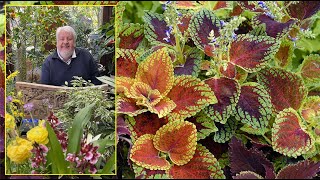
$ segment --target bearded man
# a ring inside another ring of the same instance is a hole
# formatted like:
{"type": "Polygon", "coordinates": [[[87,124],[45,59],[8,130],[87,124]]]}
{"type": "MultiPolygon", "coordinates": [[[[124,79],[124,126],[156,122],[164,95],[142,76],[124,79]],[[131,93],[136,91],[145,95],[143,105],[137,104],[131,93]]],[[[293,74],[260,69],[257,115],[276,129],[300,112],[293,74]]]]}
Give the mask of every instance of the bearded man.
{"type": "Polygon", "coordinates": [[[40,83],[45,84],[59,86],[65,85],[66,81],[70,87],[71,85],[70,81],[74,79],[72,78],[75,76],[81,77],[86,80],[90,80],[93,84],[98,85],[103,84],[95,77],[99,76],[98,66],[93,57],[89,51],[85,49],[76,47],[76,38],[77,38],[75,30],[70,26],[58,27],[56,33],[56,39],[57,43],[56,45],[57,49],[50,55],[46,59],[42,66],[41,78],[40,83]]]}

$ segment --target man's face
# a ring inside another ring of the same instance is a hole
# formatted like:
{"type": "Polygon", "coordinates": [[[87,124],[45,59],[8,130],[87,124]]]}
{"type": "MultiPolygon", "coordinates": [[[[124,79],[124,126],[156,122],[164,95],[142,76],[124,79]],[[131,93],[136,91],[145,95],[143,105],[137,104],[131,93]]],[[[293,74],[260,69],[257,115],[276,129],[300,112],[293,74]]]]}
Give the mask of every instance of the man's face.
{"type": "Polygon", "coordinates": [[[74,46],[74,38],[71,32],[67,32],[62,30],[62,31],[59,32],[57,42],[57,48],[59,52],[63,57],[63,58],[67,58],[71,56],[73,52],[75,47],[74,46]]]}

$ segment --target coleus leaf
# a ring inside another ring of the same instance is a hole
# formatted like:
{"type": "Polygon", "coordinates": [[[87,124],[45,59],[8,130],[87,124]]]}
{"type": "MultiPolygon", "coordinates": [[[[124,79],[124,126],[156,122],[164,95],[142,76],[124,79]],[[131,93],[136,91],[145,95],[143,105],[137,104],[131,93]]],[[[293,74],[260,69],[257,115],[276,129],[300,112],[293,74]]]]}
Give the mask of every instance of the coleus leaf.
{"type": "Polygon", "coordinates": [[[274,150],[280,153],[290,157],[296,157],[300,155],[304,154],[310,150],[314,144],[314,140],[313,136],[306,131],[306,128],[298,114],[295,110],[291,108],[287,108],[280,112],[277,116],[273,125],[272,132],[272,145],[274,150]]]}
{"type": "Polygon", "coordinates": [[[116,85],[117,89],[116,90],[118,94],[123,94],[127,96],[128,97],[132,97],[130,91],[132,85],[134,84],[135,80],[132,78],[119,76],[119,77],[114,78],[116,79],[116,85]]]}
{"type": "Polygon", "coordinates": [[[250,72],[255,72],[259,70],[264,67],[267,62],[271,59],[272,59],[278,48],[278,46],[273,38],[266,36],[253,36],[248,34],[246,35],[238,35],[237,39],[231,43],[230,52],[230,62],[241,67],[247,71],[250,72]]]}
{"type": "Polygon", "coordinates": [[[167,124],[168,120],[165,118],[157,118],[159,117],[155,114],[149,112],[145,112],[134,117],[128,117],[126,122],[129,126],[129,128],[131,133],[131,137],[133,140],[137,139],[141,136],[146,134],[150,134],[155,135],[157,130],[164,125],[167,124]]]}
{"type": "Polygon", "coordinates": [[[169,177],[165,170],[150,170],[142,167],[135,164],[132,165],[134,166],[132,166],[135,173],[135,179],[168,179],[169,177]]]}
{"type": "Polygon", "coordinates": [[[305,83],[309,85],[310,84],[316,84],[320,86],[320,56],[317,54],[312,54],[306,57],[305,57],[301,65],[301,75],[305,83]]]}
{"type": "MultiPolygon", "coordinates": [[[[115,8],[115,17],[116,21],[114,21],[115,25],[115,29],[121,30],[121,26],[123,25],[123,18],[122,18],[124,10],[125,10],[126,4],[129,2],[121,1],[123,2],[118,2],[117,4],[117,8],[115,8]]],[[[116,42],[115,44],[118,49],[119,46],[119,40],[120,40],[119,38],[115,38],[116,42]]],[[[115,31],[115,37],[119,37],[119,31],[115,31]]]]}
{"type": "Polygon", "coordinates": [[[248,73],[243,69],[235,65],[230,62],[226,62],[226,67],[225,67],[222,65],[220,65],[219,70],[222,75],[229,78],[237,80],[240,84],[246,80],[248,73]]]}
{"type": "Polygon", "coordinates": [[[268,68],[261,70],[258,74],[258,82],[264,86],[267,90],[271,98],[271,101],[276,112],[279,112],[286,108],[292,107],[294,109],[298,110],[301,106],[303,100],[307,94],[307,90],[304,85],[302,79],[297,75],[285,70],[278,68],[268,68]]]}
{"type": "Polygon", "coordinates": [[[304,160],[304,161],[297,162],[299,163],[289,165],[280,170],[276,178],[279,179],[311,179],[315,177],[320,170],[320,162],[312,162],[308,160],[304,160]]]}
{"type": "Polygon", "coordinates": [[[176,42],[175,41],[175,36],[172,34],[171,33],[169,39],[166,33],[170,31],[168,26],[164,19],[164,16],[161,14],[154,13],[150,12],[145,12],[143,19],[145,23],[145,36],[152,45],[157,45],[161,42],[164,46],[165,45],[175,46],[176,42]],[[168,38],[168,42],[164,39],[167,38],[168,38]]]}
{"type": "Polygon", "coordinates": [[[250,126],[255,129],[260,129],[263,131],[268,125],[269,119],[271,118],[272,112],[272,106],[270,97],[268,93],[263,86],[257,83],[253,82],[248,82],[250,83],[246,83],[241,86],[241,92],[238,103],[236,107],[236,111],[235,118],[240,121],[250,126]]]}
{"type": "Polygon", "coordinates": [[[186,121],[180,121],[176,120],[178,121],[173,121],[168,123],[160,128],[156,133],[154,137],[154,147],[158,150],[162,152],[168,153],[170,158],[174,164],[179,165],[183,165],[189,162],[192,158],[194,154],[196,149],[197,139],[197,131],[195,126],[193,123],[186,121]]]}
{"type": "Polygon", "coordinates": [[[194,77],[185,75],[176,76],[173,87],[167,96],[169,98],[177,105],[175,109],[169,114],[169,120],[175,120],[184,119],[190,117],[194,115],[210,104],[213,104],[217,102],[216,98],[213,91],[212,92],[209,86],[199,79],[194,77]]]}
{"type": "Polygon", "coordinates": [[[138,165],[145,168],[152,170],[166,170],[170,168],[170,163],[164,158],[166,157],[159,157],[159,151],[154,147],[153,142],[154,135],[148,134],[146,134],[138,138],[132,147],[130,155],[130,159],[138,165]]]}
{"type": "Polygon", "coordinates": [[[0,117],[3,117],[4,119],[5,115],[5,92],[3,88],[0,88],[0,117]]]}
{"type": "Polygon", "coordinates": [[[180,18],[179,16],[179,20],[181,23],[176,25],[178,26],[178,27],[183,36],[188,36],[188,31],[187,31],[189,27],[191,18],[192,18],[192,14],[189,12],[185,14],[183,14],[180,18]]]}
{"type": "Polygon", "coordinates": [[[188,31],[189,31],[191,38],[196,46],[203,51],[204,51],[205,47],[208,46],[212,46],[208,44],[211,42],[208,38],[211,31],[215,32],[214,33],[215,38],[216,37],[220,36],[219,30],[220,28],[220,22],[217,18],[212,11],[205,9],[201,9],[201,10],[194,14],[192,18],[191,19],[188,31]]]}
{"type": "Polygon", "coordinates": [[[293,51],[293,43],[294,42],[285,40],[283,41],[282,41],[280,46],[279,49],[275,55],[275,62],[281,67],[286,67],[290,65],[291,65],[292,61],[293,51]]]}
{"type": "Polygon", "coordinates": [[[153,113],[157,114],[159,118],[161,118],[167,116],[176,106],[175,102],[170,99],[166,97],[162,99],[161,98],[160,102],[153,106],[148,106],[148,110],[153,113]]]}
{"type": "Polygon", "coordinates": [[[291,28],[296,21],[292,19],[288,21],[285,23],[278,22],[274,20],[268,16],[264,14],[260,14],[262,15],[258,15],[255,19],[256,20],[258,24],[265,24],[266,28],[265,30],[267,35],[272,37],[275,38],[279,38],[283,37],[283,34],[288,33],[291,28]]]}
{"type": "Polygon", "coordinates": [[[128,125],[125,123],[124,116],[119,114],[117,116],[117,136],[126,135],[131,135],[130,130],[129,132],[128,125]]]}
{"type": "Polygon", "coordinates": [[[141,55],[135,60],[139,63],[143,62],[146,59],[152,54],[157,51],[164,48],[168,53],[172,61],[173,62],[174,62],[176,58],[175,59],[176,54],[175,50],[172,49],[162,45],[157,45],[159,46],[154,46],[147,50],[143,49],[138,51],[144,51],[140,53],[141,55]]]}
{"type": "Polygon", "coordinates": [[[291,3],[288,7],[288,12],[291,17],[296,18],[300,20],[303,20],[308,18],[317,13],[317,12],[320,8],[320,2],[318,1],[300,1],[296,3],[292,3],[289,1],[288,1],[284,3],[285,6],[289,4],[287,3],[291,3]]]}
{"type": "Polygon", "coordinates": [[[194,1],[173,1],[173,4],[172,5],[178,9],[197,9],[202,7],[202,3],[204,2],[194,1]]]}
{"type": "Polygon", "coordinates": [[[198,49],[194,47],[192,48],[189,47],[184,54],[186,58],[186,60],[185,64],[181,67],[175,67],[174,70],[174,74],[177,75],[191,75],[195,77],[197,77],[200,71],[201,62],[203,57],[203,52],[198,49]]]}
{"type": "Polygon", "coordinates": [[[320,116],[320,96],[308,96],[304,101],[302,106],[301,109],[301,114],[304,119],[310,124],[314,125],[317,124],[320,116]]]}
{"type": "Polygon", "coordinates": [[[250,171],[241,171],[240,173],[235,176],[232,176],[233,179],[264,179],[262,176],[254,172],[250,171]]]}
{"type": "Polygon", "coordinates": [[[219,131],[218,130],[218,129],[215,125],[215,123],[213,123],[211,118],[206,115],[203,111],[202,111],[197,114],[196,115],[186,119],[186,121],[192,122],[192,123],[196,125],[197,133],[197,140],[204,139],[208,136],[213,132],[219,131]]]}
{"type": "Polygon", "coordinates": [[[171,59],[165,49],[167,48],[162,48],[152,53],[149,57],[148,55],[147,59],[140,63],[136,74],[136,81],[145,83],[151,87],[151,89],[157,89],[160,93],[162,96],[166,96],[172,87],[174,82],[174,78],[173,67],[171,59]]]}
{"type": "Polygon", "coordinates": [[[118,49],[117,52],[118,55],[117,60],[117,77],[121,76],[125,77],[134,78],[137,71],[138,65],[138,64],[136,61],[136,59],[138,55],[134,50],[126,49],[118,49]]]}
{"type": "Polygon", "coordinates": [[[243,171],[249,171],[254,172],[268,179],[274,179],[275,177],[273,164],[268,160],[262,152],[254,148],[248,149],[241,143],[242,142],[234,137],[230,141],[229,146],[229,151],[230,163],[231,171],[233,176],[243,171]],[[268,172],[273,172],[271,173],[266,173],[268,172]]]}
{"type": "Polygon", "coordinates": [[[237,129],[237,122],[234,117],[230,117],[226,122],[225,124],[217,123],[216,124],[218,131],[214,133],[214,137],[213,138],[215,142],[220,143],[224,143],[228,141],[232,138],[235,133],[237,129]]]}
{"type": "Polygon", "coordinates": [[[139,24],[127,23],[126,23],[122,25],[121,28],[119,35],[120,42],[119,43],[119,48],[126,49],[131,49],[135,50],[139,45],[142,40],[143,40],[144,36],[143,31],[144,33],[144,27],[139,24]]]}
{"type": "Polygon", "coordinates": [[[177,179],[225,179],[225,176],[222,171],[218,161],[217,160],[205,147],[199,144],[198,144],[194,155],[192,159],[186,164],[182,166],[174,165],[170,168],[169,173],[170,178],[177,179]]]}
{"type": "Polygon", "coordinates": [[[159,103],[162,98],[161,94],[160,93],[157,89],[151,89],[151,87],[149,85],[142,82],[136,82],[131,86],[130,91],[130,96],[137,100],[136,104],[139,105],[144,105],[148,107],[150,105],[152,106],[157,104],[158,103],[159,103]]]}
{"type": "Polygon", "coordinates": [[[207,83],[211,89],[214,93],[217,98],[218,102],[218,103],[210,105],[206,108],[206,112],[208,116],[209,116],[215,121],[224,124],[227,120],[233,113],[238,102],[240,94],[240,86],[238,82],[232,79],[226,78],[227,77],[222,77],[220,78],[210,78],[206,80],[205,81],[206,85],[207,83]]]}
{"type": "Polygon", "coordinates": [[[117,105],[117,112],[119,113],[126,114],[130,116],[135,116],[142,113],[147,111],[148,110],[143,108],[143,107],[136,105],[136,100],[131,98],[121,97],[122,96],[117,96],[117,101],[116,99],[117,105]]]}

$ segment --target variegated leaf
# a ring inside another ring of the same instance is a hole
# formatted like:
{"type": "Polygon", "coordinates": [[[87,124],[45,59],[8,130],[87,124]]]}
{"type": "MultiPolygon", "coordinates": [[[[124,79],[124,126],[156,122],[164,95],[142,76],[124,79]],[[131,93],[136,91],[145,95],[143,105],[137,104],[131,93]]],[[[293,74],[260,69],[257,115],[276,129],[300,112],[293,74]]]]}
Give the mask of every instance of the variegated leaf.
{"type": "Polygon", "coordinates": [[[194,154],[196,149],[197,139],[197,132],[196,127],[193,123],[186,121],[172,121],[161,127],[156,133],[154,140],[154,147],[158,150],[162,152],[168,153],[171,160],[174,164],[179,165],[183,165],[189,162],[192,158],[194,154]]]}
{"type": "Polygon", "coordinates": [[[301,75],[307,85],[315,85],[320,87],[320,55],[318,54],[312,54],[306,57],[305,57],[301,65],[301,75]]]}
{"type": "MultiPolygon", "coordinates": [[[[302,116],[309,124],[314,125],[318,124],[318,123],[320,116],[320,96],[308,96],[304,101],[302,106],[301,109],[301,114],[302,116]]],[[[319,124],[318,127],[320,127],[319,124]]]]}
{"type": "Polygon", "coordinates": [[[188,31],[189,31],[191,38],[196,46],[203,51],[204,51],[205,47],[208,46],[212,46],[208,44],[211,42],[210,41],[208,37],[209,37],[210,32],[213,31],[215,37],[221,36],[219,32],[220,28],[220,22],[217,18],[212,11],[205,9],[201,9],[201,10],[194,14],[192,18],[191,19],[188,31]]]}
{"type": "Polygon", "coordinates": [[[210,135],[212,133],[218,131],[218,129],[215,125],[215,124],[210,117],[209,117],[202,111],[196,115],[186,119],[186,121],[192,122],[192,123],[196,125],[197,131],[197,140],[204,139],[210,135]]]}
{"type": "Polygon", "coordinates": [[[236,112],[237,112],[235,116],[237,120],[241,121],[241,122],[250,126],[255,129],[259,129],[263,131],[267,128],[268,124],[269,121],[272,115],[272,106],[270,97],[268,93],[263,86],[257,83],[253,82],[248,82],[250,83],[246,83],[241,86],[241,92],[238,103],[236,108],[236,112]]]}
{"type": "Polygon", "coordinates": [[[240,173],[235,176],[232,176],[233,179],[264,179],[262,176],[254,172],[250,171],[241,171],[240,173]]]}
{"type": "Polygon", "coordinates": [[[130,155],[130,159],[138,165],[145,168],[152,170],[166,170],[170,168],[170,163],[164,158],[166,157],[159,157],[159,151],[154,147],[153,142],[154,135],[149,134],[145,134],[137,139],[135,143],[132,147],[130,155]]]}
{"type": "Polygon", "coordinates": [[[285,33],[289,32],[289,31],[296,21],[292,19],[284,23],[278,22],[274,20],[268,16],[264,14],[260,14],[262,15],[258,15],[255,19],[256,20],[258,24],[265,24],[266,28],[265,31],[267,35],[272,37],[275,38],[281,38],[283,37],[285,33]]]}
{"type": "Polygon", "coordinates": [[[169,27],[166,22],[165,23],[164,16],[161,14],[160,14],[149,12],[145,12],[143,17],[145,24],[145,36],[152,45],[157,45],[161,42],[164,46],[165,45],[175,46],[176,42],[175,41],[175,35],[170,33],[170,37],[168,38],[166,32],[170,31],[169,30],[169,27]],[[167,38],[167,41],[164,39],[167,38]]]}
{"type": "Polygon", "coordinates": [[[162,118],[166,116],[175,108],[176,108],[176,106],[175,102],[170,99],[166,97],[162,99],[161,98],[160,102],[153,106],[148,106],[148,109],[149,111],[154,113],[158,115],[159,118],[162,118]]]}
{"type": "Polygon", "coordinates": [[[136,79],[138,82],[142,82],[148,84],[151,88],[152,89],[157,89],[160,93],[162,96],[166,96],[167,94],[171,89],[173,85],[174,81],[174,75],[172,62],[170,57],[165,49],[167,48],[162,48],[154,52],[149,56],[148,56],[146,60],[140,63],[136,74],[136,79]]]}
{"type": "Polygon", "coordinates": [[[230,117],[226,122],[225,124],[217,123],[216,124],[218,131],[214,133],[214,137],[213,138],[215,142],[220,143],[224,143],[228,141],[232,138],[235,133],[235,132],[237,129],[237,122],[235,118],[234,117],[230,117]]]}
{"type": "Polygon", "coordinates": [[[143,108],[143,107],[136,105],[136,103],[135,99],[123,97],[118,96],[117,99],[117,113],[127,114],[127,115],[131,116],[135,116],[142,113],[147,111],[148,110],[143,108]]]}
{"type": "Polygon", "coordinates": [[[207,83],[211,89],[214,93],[217,98],[218,102],[219,103],[209,105],[206,109],[206,111],[207,115],[211,117],[214,121],[224,124],[227,120],[233,113],[238,102],[240,93],[240,86],[238,82],[232,79],[222,77],[220,78],[210,78],[206,80],[205,81],[206,85],[207,83]]]}
{"type": "Polygon", "coordinates": [[[173,4],[172,5],[178,9],[198,9],[202,7],[204,2],[202,1],[173,1],[173,4]]]}
{"type": "MultiPolygon", "coordinates": [[[[123,18],[122,18],[124,10],[125,10],[126,4],[129,2],[123,1],[122,2],[118,2],[117,7],[116,9],[115,7],[115,22],[114,20],[115,25],[115,29],[116,29],[120,30],[122,25],[123,25],[123,18]]],[[[119,41],[118,43],[119,39],[117,38],[116,39],[116,44],[115,42],[116,47],[119,47],[119,41]]],[[[115,31],[115,37],[120,37],[119,36],[119,31],[115,31]]]]}
{"type": "Polygon", "coordinates": [[[292,3],[289,1],[288,1],[283,4],[286,6],[290,3],[290,4],[288,7],[288,12],[291,17],[296,18],[300,20],[303,20],[308,18],[317,13],[320,8],[320,2],[318,1],[299,1],[296,3],[292,3]]]}
{"type": "Polygon", "coordinates": [[[202,109],[211,104],[217,103],[217,99],[214,94],[211,90],[209,86],[199,79],[191,76],[182,75],[175,78],[174,86],[173,87],[167,96],[177,105],[175,109],[171,112],[169,116],[169,120],[175,120],[184,119],[190,117],[194,115],[202,109]]]}
{"type": "Polygon", "coordinates": [[[179,29],[182,34],[182,35],[187,36],[188,36],[189,31],[188,33],[187,29],[189,28],[191,17],[192,19],[192,15],[189,11],[187,14],[183,14],[180,18],[179,16],[179,21],[182,23],[177,25],[179,29]]]}
{"type": "Polygon", "coordinates": [[[286,108],[292,107],[294,109],[298,110],[301,106],[303,100],[307,94],[307,90],[305,87],[301,78],[295,74],[291,72],[278,68],[266,68],[259,72],[258,77],[258,82],[264,86],[267,90],[271,98],[271,101],[276,112],[279,112],[286,108]]]}
{"type": "Polygon", "coordinates": [[[135,75],[137,71],[138,65],[138,64],[136,61],[136,59],[138,55],[134,50],[126,49],[118,49],[117,52],[118,55],[116,63],[117,65],[117,77],[122,76],[124,77],[135,78],[135,75]]]}
{"type": "Polygon", "coordinates": [[[131,87],[130,92],[131,96],[137,101],[136,104],[139,105],[143,105],[147,107],[151,105],[151,106],[155,105],[161,101],[162,97],[160,93],[157,89],[151,89],[151,87],[149,85],[142,82],[135,82],[131,87]]]}
{"type": "Polygon", "coordinates": [[[135,179],[169,179],[169,177],[165,170],[152,170],[144,168],[135,164],[133,164],[132,167],[135,173],[135,179]]]}
{"type": "Polygon", "coordinates": [[[119,44],[119,48],[126,49],[131,49],[135,50],[139,45],[142,40],[143,40],[144,36],[144,27],[139,24],[127,23],[126,23],[121,26],[121,30],[119,34],[119,38],[120,40],[119,44]]]}
{"type": "Polygon", "coordinates": [[[279,49],[275,55],[275,62],[281,67],[287,67],[287,66],[291,65],[292,61],[293,51],[293,42],[291,41],[284,40],[281,44],[279,49]]]}
{"type": "Polygon", "coordinates": [[[235,65],[230,62],[227,62],[225,66],[225,68],[222,64],[219,68],[220,73],[224,76],[230,78],[237,80],[240,84],[245,81],[248,75],[248,72],[247,72],[243,69],[235,65]]]}
{"type": "Polygon", "coordinates": [[[313,162],[309,160],[305,160],[294,164],[290,164],[286,166],[278,172],[277,179],[312,179],[316,178],[317,174],[320,170],[320,163],[318,162],[313,162]]]}
{"type": "Polygon", "coordinates": [[[291,108],[287,108],[280,112],[277,116],[273,125],[272,132],[272,145],[274,150],[280,153],[290,157],[296,157],[306,153],[311,149],[314,144],[314,139],[306,130],[306,128],[298,114],[295,110],[291,108]]]}
{"type": "Polygon", "coordinates": [[[278,48],[278,46],[273,38],[266,36],[239,35],[237,39],[231,43],[231,47],[229,51],[230,55],[230,62],[241,67],[247,71],[251,73],[251,72],[255,72],[263,68],[268,61],[273,58],[275,53],[278,48]]]}
{"type": "Polygon", "coordinates": [[[165,118],[157,118],[159,117],[155,114],[149,112],[145,112],[134,117],[128,117],[126,121],[129,126],[129,129],[131,133],[131,138],[135,140],[136,139],[145,134],[150,134],[155,135],[157,130],[164,125],[167,124],[168,120],[165,118]]]}
{"type": "Polygon", "coordinates": [[[116,89],[118,94],[124,94],[128,97],[132,97],[130,91],[132,85],[134,84],[135,80],[132,78],[127,77],[123,77],[119,76],[121,77],[117,77],[115,78],[116,82],[116,85],[117,89],[116,89]]]}
{"type": "Polygon", "coordinates": [[[174,70],[174,74],[177,75],[191,75],[195,77],[197,77],[200,71],[201,62],[204,54],[198,49],[194,47],[195,48],[188,48],[184,54],[186,58],[186,61],[184,65],[181,66],[183,67],[175,67],[174,70]]]}
{"type": "Polygon", "coordinates": [[[224,179],[226,178],[223,171],[220,166],[219,163],[215,157],[205,147],[199,144],[198,144],[194,155],[192,159],[186,164],[182,166],[175,165],[170,168],[169,173],[170,178],[177,179],[224,179]]]}

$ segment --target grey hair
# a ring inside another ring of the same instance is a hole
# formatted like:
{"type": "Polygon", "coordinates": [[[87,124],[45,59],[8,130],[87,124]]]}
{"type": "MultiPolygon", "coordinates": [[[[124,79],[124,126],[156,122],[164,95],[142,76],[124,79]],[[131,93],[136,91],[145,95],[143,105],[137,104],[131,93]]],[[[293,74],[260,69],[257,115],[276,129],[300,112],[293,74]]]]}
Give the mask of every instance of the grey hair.
{"type": "Polygon", "coordinates": [[[56,31],[56,38],[58,41],[58,34],[62,31],[71,32],[72,33],[74,38],[74,42],[76,42],[77,36],[75,30],[70,26],[61,26],[63,27],[58,27],[56,31]]]}

